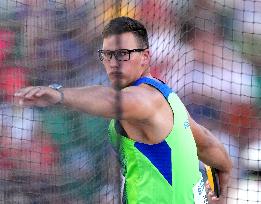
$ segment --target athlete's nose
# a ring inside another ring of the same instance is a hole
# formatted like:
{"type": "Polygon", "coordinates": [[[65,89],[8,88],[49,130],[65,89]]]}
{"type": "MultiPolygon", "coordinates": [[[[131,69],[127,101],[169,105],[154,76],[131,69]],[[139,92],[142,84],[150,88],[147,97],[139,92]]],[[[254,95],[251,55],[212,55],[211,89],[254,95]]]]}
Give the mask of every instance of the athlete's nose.
{"type": "Polygon", "coordinates": [[[112,55],[112,57],[109,62],[111,68],[112,67],[119,67],[120,66],[120,62],[116,59],[114,55],[112,55]]]}

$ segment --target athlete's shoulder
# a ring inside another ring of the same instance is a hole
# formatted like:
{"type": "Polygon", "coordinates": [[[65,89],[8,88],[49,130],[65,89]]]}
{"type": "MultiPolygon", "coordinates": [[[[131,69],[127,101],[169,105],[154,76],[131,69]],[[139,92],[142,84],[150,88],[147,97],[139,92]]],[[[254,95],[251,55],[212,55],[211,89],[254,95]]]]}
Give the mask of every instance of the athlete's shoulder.
{"type": "Polygon", "coordinates": [[[121,91],[119,96],[121,101],[121,106],[123,114],[123,117],[126,119],[148,120],[150,118],[162,107],[164,103],[164,99],[161,93],[152,87],[146,84],[141,84],[138,86],[130,86],[123,89],[121,91]]]}
{"type": "Polygon", "coordinates": [[[148,99],[154,99],[154,100],[159,98],[160,94],[155,88],[147,84],[143,83],[138,86],[129,86],[123,89],[122,90],[122,94],[128,94],[133,96],[142,97],[143,100],[148,99]]]}

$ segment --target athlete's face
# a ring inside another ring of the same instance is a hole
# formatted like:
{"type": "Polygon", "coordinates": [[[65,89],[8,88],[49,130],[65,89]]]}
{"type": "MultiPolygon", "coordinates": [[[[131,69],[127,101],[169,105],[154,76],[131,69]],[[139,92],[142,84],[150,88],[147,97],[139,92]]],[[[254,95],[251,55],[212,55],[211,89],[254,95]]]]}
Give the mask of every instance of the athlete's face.
{"type": "Polygon", "coordinates": [[[145,47],[139,46],[135,37],[132,33],[128,32],[118,35],[113,35],[103,39],[103,44],[102,53],[100,53],[100,57],[102,57],[102,61],[103,63],[109,78],[113,86],[116,87],[118,83],[118,85],[123,88],[129,85],[137,79],[141,77],[144,72],[148,67],[149,61],[149,53],[148,49],[144,49],[145,47]]]}

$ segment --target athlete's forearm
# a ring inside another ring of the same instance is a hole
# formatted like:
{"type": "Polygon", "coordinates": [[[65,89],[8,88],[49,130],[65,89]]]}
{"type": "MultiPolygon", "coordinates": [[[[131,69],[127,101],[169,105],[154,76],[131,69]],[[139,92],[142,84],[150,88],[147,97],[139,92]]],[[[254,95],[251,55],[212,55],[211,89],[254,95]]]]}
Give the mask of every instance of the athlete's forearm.
{"type": "Polygon", "coordinates": [[[110,118],[115,118],[117,114],[116,108],[117,102],[117,91],[112,88],[108,87],[100,86],[87,86],[89,87],[73,88],[64,88],[63,91],[64,95],[64,99],[63,103],[64,105],[84,112],[93,115],[105,117],[110,118]]]}
{"type": "Polygon", "coordinates": [[[201,130],[203,135],[206,135],[203,137],[207,138],[207,142],[204,146],[200,147],[198,147],[198,155],[200,160],[206,164],[224,172],[230,172],[232,168],[232,163],[230,158],[227,152],[222,144],[215,137],[211,132],[202,126],[201,125],[201,130]]]}

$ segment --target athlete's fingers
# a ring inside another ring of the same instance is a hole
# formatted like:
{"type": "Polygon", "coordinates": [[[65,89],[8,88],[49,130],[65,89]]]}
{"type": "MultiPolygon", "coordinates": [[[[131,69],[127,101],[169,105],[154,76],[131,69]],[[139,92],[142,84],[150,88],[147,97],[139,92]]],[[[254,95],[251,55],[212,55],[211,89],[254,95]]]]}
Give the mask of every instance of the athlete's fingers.
{"type": "Polygon", "coordinates": [[[212,191],[211,191],[207,194],[211,197],[213,197],[214,196],[214,192],[212,191]]]}
{"type": "Polygon", "coordinates": [[[210,196],[212,200],[219,200],[219,199],[212,190],[210,193],[209,191],[209,196],[210,196]]]}
{"type": "Polygon", "coordinates": [[[41,90],[39,90],[36,94],[37,97],[40,97],[46,94],[47,94],[48,90],[44,87],[42,87],[41,90]]]}
{"type": "Polygon", "coordinates": [[[216,196],[214,192],[212,191],[211,190],[208,194],[208,199],[211,204],[221,204],[222,203],[222,199],[221,201],[220,196],[219,198],[217,197],[216,196]]]}
{"type": "Polygon", "coordinates": [[[209,182],[210,181],[206,181],[205,186],[207,190],[211,190],[211,188],[209,182]]]}
{"type": "Polygon", "coordinates": [[[25,107],[29,106],[33,106],[35,103],[31,100],[26,99],[24,98],[20,98],[18,101],[19,106],[25,107]]]}
{"type": "Polygon", "coordinates": [[[212,201],[219,201],[220,199],[215,196],[211,197],[212,201]]]}
{"type": "Polygon", "coordinates": [[[28,86],[30,87],[23,88],[17,91],[14,95],[17,97],[23,97],[35,87],[32,86],[28,86]]]}
{"type": "Polygon", "coordinates": [[[41,91],[42,88],[38,86],[39,87],[35,87],[28,92],[24,97],[28,99],[32,99],[39,91],[41,91]]]}

